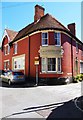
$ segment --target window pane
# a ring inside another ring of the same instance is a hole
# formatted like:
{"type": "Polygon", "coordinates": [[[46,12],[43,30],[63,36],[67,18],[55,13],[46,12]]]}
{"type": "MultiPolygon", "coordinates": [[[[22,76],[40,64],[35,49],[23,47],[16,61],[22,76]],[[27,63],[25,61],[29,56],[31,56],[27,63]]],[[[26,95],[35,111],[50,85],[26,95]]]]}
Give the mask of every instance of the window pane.
{"type": "Polygon", "coordinates": [[[42,33],[42,45],[47,45],[48,43],[48,34],[46,33],[42,33]]]}
{"type": "Polygon", "coordinates": [[[10,46],[8,44],[8,54],[10,51],[10,46]]]}
{"type": "Polygon", "coordinates": [[[57,38],[57,33],[53,34],[55,35],[55,38],[57,38]]]}
{"type": "Polygon", "coordinates": [[[60,39],[60,33],[57,33],[57,38],[60,39]]]}
{"type": "Polygon", "coordinates": [[[55,43],[56,45],[60,45],[60,33],[55,33],[54,35],[55,39],[55,43]]]}
{"type": "Polygon", "coordinates": [[[15,43],[14,46],[14,54],[17,54],[17,43],[15,43]]]}
{"type": "Polygon", "coordinates": [[[47,33],[42,33],[42,38],[47,38],[47,33]]]}
{"type": "Polygon", "coordinates": [[[61,71],[61,58],[58,58],[58,71],[61,71]]]}
{"type": "Polygon", "coordinates": [[[48,71],[56,71],[56,59],[54,58],[48,58],[48,71]]]}
{"type": "Polygon", "coordinates": [[[42,58],[42,71],[46,71],[46,59],[44,58],[42,58]]]}

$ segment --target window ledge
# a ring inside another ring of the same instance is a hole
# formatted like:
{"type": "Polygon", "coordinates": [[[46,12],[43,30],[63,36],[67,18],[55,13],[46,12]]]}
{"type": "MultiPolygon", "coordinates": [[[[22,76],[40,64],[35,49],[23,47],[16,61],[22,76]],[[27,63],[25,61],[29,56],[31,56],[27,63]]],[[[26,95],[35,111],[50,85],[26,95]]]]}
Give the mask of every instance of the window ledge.
{"type": "Polygon", "coordinates": [[[14,55],[18,54],[16,53],[12,54],[14,55]]]}
{"type": "Polygon", "coordinates": [[[46,45],[42,45],[42,48],[44,46],[48,46],[48,44],[46,45]]]}
{"type": "Polygon", "coordinates": [[[40,72],[40,74],[63,74],[63,72],[40,72]]]}

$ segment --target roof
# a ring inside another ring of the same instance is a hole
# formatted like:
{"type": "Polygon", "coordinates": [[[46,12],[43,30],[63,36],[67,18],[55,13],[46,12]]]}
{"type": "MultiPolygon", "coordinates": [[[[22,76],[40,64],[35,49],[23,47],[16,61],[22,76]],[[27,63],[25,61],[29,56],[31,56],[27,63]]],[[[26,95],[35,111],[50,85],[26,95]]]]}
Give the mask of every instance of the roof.
{"type": "Polygon", "coordinates": [[[11,41],[13,40],[18,33],[18,32],[12,30],[6,29],[5,29],[11,41]]]}
{"type": "Polygon", "coordinates": [[[27,26],[18,32],[18,33],[14,40],[15,41],[31,33],[35,31],[44,29],[49,28],[60,28],[66,30],[68,29],[65,27],[59,22],[49,14],[47,14],[42,17],[41,18],[39,21],[35,22],[32,23],[27,26]]]}
{"type": "Polygon", "coordinates": [[[48,14],[44,15],[44,16],[40,18],[41,19],[36,22],[34,22],[30,24],[21,30],[20,30],[16,36],[13,40],[13,41],[10,42],[10,44],[11,44],[16,41],[34,32],[38,31],[51,29],[55,30],[59,30],[67,32],[69,34],[79,42],[83,44],[80,40],[71,33],[70,30],[63,25],[56,19],[49,14],[48,14]]]}

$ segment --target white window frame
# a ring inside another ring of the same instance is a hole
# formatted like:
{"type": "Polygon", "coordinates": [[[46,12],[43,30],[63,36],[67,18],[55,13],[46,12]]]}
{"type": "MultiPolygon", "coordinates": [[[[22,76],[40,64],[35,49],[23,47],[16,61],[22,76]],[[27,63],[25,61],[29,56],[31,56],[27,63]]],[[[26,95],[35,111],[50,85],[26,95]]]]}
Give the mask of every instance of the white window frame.
{"type": "Polygon", "coordinates": [[[15,70],[25,70],[25,54],[21,55],[13,57],[12,58],[12,69],[15,70]],[[16,65],[16,67],[14,66],[16,65]],[[19,66],[20,64],[20,68],[19,66]],[[20,62],[19,63],[19,61],[20,61],[20,62]],[[15,63],[16,61],[16,64],[15,63]],[[22,64],[21,65],[21,63],[22,63],[22,64]]]}
{"type": "Polygon", "coordinates": [[[55,42],[55,46],[61,46],[61,33],[59,32],[55,32],[54,35],[55,42]],[[56,40],[57,38],[58,39],[60,44],[56,44],[56,40]],[[56,39],[55,35],[55,34],[59,34],[59,38],[57,37],[56,39]]]}
{"type": "Polygon", "coordinates": [[[17,50],[18,44],[16,43],[18,42],[14,43],[14,54],[17,54],[17,50]]]}
{"type": "Polygon", "coordinates": [[[46,62],[47,59],[46,58],[41,58],[41,70],[42,72],[46,72],[47,70],[47,65],[46,67],[47,60],[46,62]],[[45,63],[43,65],[43,59],[44,59],[45,63]],[[45,69],[44,71],[43,67],[44,65],[45,69]]]}
{"type": "Polygon", "coordinates": [[[48,46],[48,32],[42,32],[41,35],[42,41],[42,46],[48,46]],[[47,33],[45,34],[47,34],[47,38],[43,38],[43,34],[47,33]],[[44,40],[47,39],[47,44],[43,44],[44,43],[43,40],[44,40]]]}
{"type": "Polygon", "coordinates": [[[9,70],[10,66],[10,60],[4,60],[4,70],[9,70]],[[7,69],[7,63],[9,67],[7,69]]]}
{"type": "Polygon", "coordinates": [[[10,47],[8,43],[8,55],[10,52],[10,47]]]}
{"type": "Polygon", "coordinates": [[[41,69],[42,73],[61,73],[61,58],[54,58],[56,59],[56,63],[55,66],[55,68],[56,66],[55,71],[48,71],[48,59],[50,58],[41,58],[41,69]],[[45,70],[42,69],[42,59],[45,59],[45,70]],[[60,59],[60,72],[58,69],[58,59],[60,59]]]}
{"type": "Polygon", "coordinates": [[[4,46],[4,55],[6,55],[6,46],[4,46]]]}
{"type": "Polygon", "coordinates": [[[57,63],[57,70],[58,68],[59,62],[58,64],[59,59],[60,59],[60,71],[59,70],[56,71],[60,72],[61,72],[61,58],[58,58],[57,57],[57,61],[58,65],[57,63]]]}
{"type": "MultiPolygon", "coordinates": [[[[47,58],[47,71],[49,72],[56,72],[56,63],[55,66],[55,71],[51,70],[51,71],[48,70],[48,59],[55,59],[56,61],[56,58],[47,58]]],[[[51,66],[52,66],[52,65],[51,64],[51,66]]]]}
{"type": "Polygon", "coordinates": [[[83,73],[82,71],[83,67],[82,69],[81,64],[83,64],[83,61],[81,59],[80,61],[80,73],[83,73]]]}

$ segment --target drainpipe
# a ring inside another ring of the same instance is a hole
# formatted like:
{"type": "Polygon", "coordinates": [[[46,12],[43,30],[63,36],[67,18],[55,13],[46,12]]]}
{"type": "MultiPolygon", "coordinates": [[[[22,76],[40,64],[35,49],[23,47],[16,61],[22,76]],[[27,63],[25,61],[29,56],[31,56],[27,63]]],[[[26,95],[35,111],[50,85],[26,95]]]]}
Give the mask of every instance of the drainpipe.
{"type": "Polygon", "coordinates": [[[73,52],[72,41],[72,37],[71,39],[71,59],[72,71],[72,79],[73,77],[73,52]]]}
{"type": "Polygon", "coordinates": [[[27,37],[29,37],[28,44],[28,78],[30,78],[30,36],[27,37]]]}

